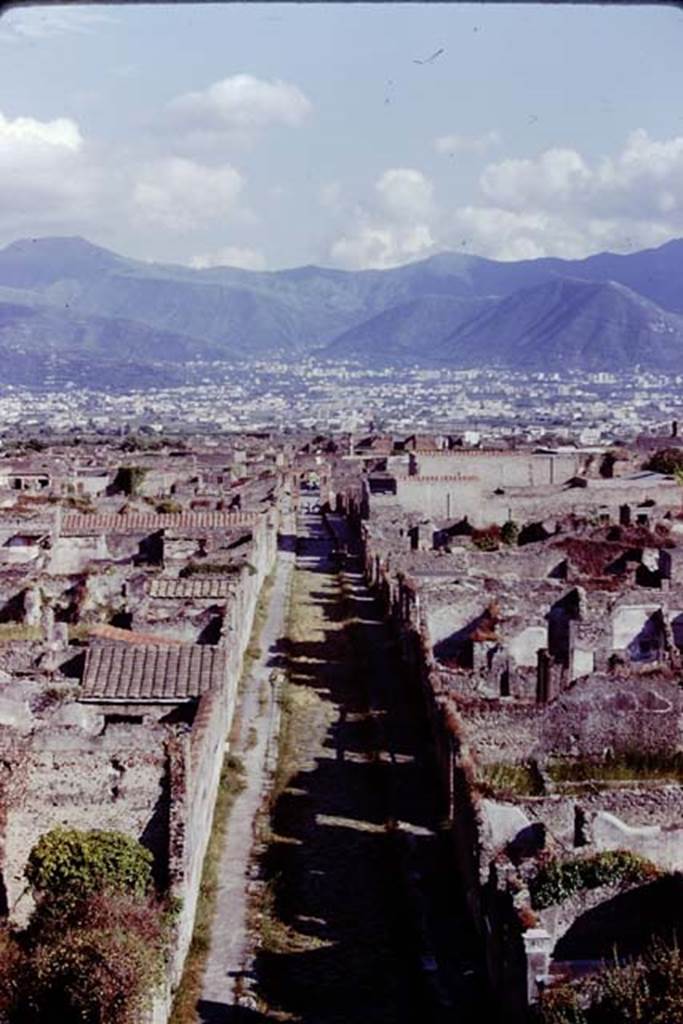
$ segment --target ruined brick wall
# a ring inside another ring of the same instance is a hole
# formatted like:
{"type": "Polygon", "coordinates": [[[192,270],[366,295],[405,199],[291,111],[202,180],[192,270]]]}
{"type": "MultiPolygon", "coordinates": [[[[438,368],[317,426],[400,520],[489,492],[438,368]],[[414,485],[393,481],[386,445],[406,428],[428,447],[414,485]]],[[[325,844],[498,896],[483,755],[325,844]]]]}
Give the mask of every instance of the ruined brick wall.
{"type": "Polygon", "coordinates": [[[589,785],[572,787],[564,792],[535,797],[520,797],[514,802],[531,821],[543,822],[548,832],[568,846],[573,846],[576,810],[581,809],[588,823],[588,834],[590,834],[590,820],[600,813],[608,813],[614,815],[625,825],[635,829],[643,827],[661,827],[668,830],[683,826],[683,788],[673,783],[651,783],[623,782],[601,787],[589,785]]]}
{"type": "MultiPolygon", "coordinates": [[[[407,512],[454,520],[466,517],[474,527],[483,527],[493,524],[502,525],[508,518],[521,523],[556,520],[569,513],[596,518],[607,511],[614,522],[618,522],[620,506],[633,503],[633,485],[626,480],[619,486],[591,479],[588,486],[567,490],[562,480],[555,483],[535,481],[512,483],[492,483],[484,482],[465,465],[457,473],[442,465],[433,475],[396,477],[396,493],[388,497],[370,496],[370,505],[397,503],[407,512]]],[[[655,507],[633,508],[633,515],[679,511],[680,497],[675,485],[668,482],[654,481],[638,495],[640,500],[653,500],[655,507]]]]}
{"type": "Polygon", "coordinates": [[[512,704],[497,700],[471,700],[461,697],[462,716],[467,741],[481,763],[516,763],[525,758],[543,759],[548,756],[593,757],[631,752],[667,754],[679,748],[681,703],[678,682],[660,675],[623,677],[601,675],[583,678],[564,691],[558,699],[546,705],[512,704]]]}
{"type": "Polygon", "coordinates": [[[677,680],[655,675],[638,675],[631,677],[594,676],[580,680],[544,711],[539,739],[543,751],[558,755],[576,755],[600,757],[607,753],[617,754],[632,751],[667,754],[678,749],[680,742],[680,690],[677,680]]]}
{"type": "Polygon", "coordinates": [[[133,728],[111,727],[102,735],[89,736],[77,729],[51,727],[26,738],[9,735],[10,729],[3,729],[0,738],[2,769],[0,773],[0,804],[4,812],[3,833],[0,837],[0,866],[10,912],[18,921],[24,922],[31,908],[30,898],[24,891],[24,869],[29,852],[42,834],[59,825],[83,829],[99,828],[117,830],[142,841],[155,854],[155,873],[163,878],[167,869],[167,822],[168,818],[166,732],[163,727],[133,728]]]}
{"type": "Polygon", "coordinates": [[[170,843],[171,891],[182,899],[181,912],[177,922],[177,942],[174,954],[173,982],[179,980],[186,954],[191,940],[204,858],[210,834],[226,739],[232,717],[236,680],[230,680],[225,689],[208,692],[200,700],[191,734],[176,752],[172,762],[170,843]]]}
{"type": "Polygon", "coordinates": [[[541,756],[540,739],[544,710],[542,705],[520,705],[491,700],[468,703],[461,715],[468,744],[480,764],[504,763],[509,764],[519,763],[520,757],[541,756]]]}
{"type": "Polygon", "coordinates": [[[191,938],[205,852],[210,835],[216,797],[227,740],[234,714],[244,654],[250,640],[256,607],[264,579],[272,571],[277,553],[277,520],[273,515],[262,518],[254,533],[250,561],[256,572],[243,568],[233,594],[226,604],[226,622],[222,642],[228,652],[224,686],[206,693],[200,700],[189,739],[172,763],[171,808],[171,871],[173,891],[182,898],[182,909],[178,924],[178,939],[174,957],[173,980],[178,980],[191,938]]]}

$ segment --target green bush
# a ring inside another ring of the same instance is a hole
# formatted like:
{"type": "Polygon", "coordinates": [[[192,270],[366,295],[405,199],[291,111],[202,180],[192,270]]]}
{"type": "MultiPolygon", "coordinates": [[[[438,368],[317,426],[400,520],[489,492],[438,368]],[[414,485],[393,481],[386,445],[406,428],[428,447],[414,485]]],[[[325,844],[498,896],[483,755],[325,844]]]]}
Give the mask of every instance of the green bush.
{"type": "Polygon", "coordinates": [[[520,530],[519,525],[513,520],[507,520],[501,528],[501,539],[505,545],[517,545],[520,530]]]}
{"type": "Polygon", "coordinates": [[[530,893],[534,908],[541,909],[556,904],[582,890],[596,888],[603,885],[634,884],[644,883],[660,876],[660,870],[649,860],[631,852],[619,850],[602,852],[586,858],[575,858],[563,861],[554,860],[540,869],[530,883],[530,893]]]}
{"type": "Polygon", "coordinates": [[[616,964],[573,985],[562,985],[550,989],[540,997],[533,1019],[540,1024],[683,1024],[683,955],[677,946],[669,947],[658,941],[642,957],[623,964],[616,964]]]}
{"type": "Polygon", "coordinates": [[[25,972],[25,957],[18,943],[6,928],[0,926],[0,1024],[9,1024],[16,1019],[20,997],[24,988],[25,972]]]}
{"type": "Polygon", "coordinates": [[[43,835],[31,851],[25,871],[26,877],[38,901],[56,901],[67,904],[75,902],[92,893],[102,891],[128,894],[142,897],[150,890],[152,881],[152,854],[136,840],[120,833],[101,830],[79,831],[58,827],[43,835]]]}
{"type": "Polygon", "coordinates": [[[533,796],[541,795],[543,791],[542,780],[538,772],[530,763],[523,762],[517,764],[495,763],[481,766],[477,772],[477,784],[479,789],[484,795],[492,797],[533,796]]]}
{"type": "Polygon", "coordinates": [[[111,488],[114,493],[120,493],[130,496],[136,496],[139,492],[141,486],[147,471],[146,467],[125,465],[119,467],[112,483],[111,488]]]}
{"type": "Polygon", "coordinates": [[[168,918],[161,906],[149,899],[113,893],[96,893],[85,898],[63,915],[41,916],[41,928],[34,928],[34,943],[31,950],[32,985],[28,999],[32,1013],[40,1020],[53,1020],[67,1024],[138,1024],[149,1004],[154,990],[162,980],[170,929],[168,918]]]}
{"type": "Polygon", "coordinates": [[[497,526],[491,526],[485,529],[474,530],[471,535],[472,542],[479,550],[486,551],[494,551],[499,549],[501,537],[501,529],[497,526]]]}
{"type": "Polygon", "coordinates": [[[164,499],[157,503],[155,511],[159,514],[178,514],[182,512],[182,506],[177,502],[171,499],[164,499]]]}
{"type": "Polygon", "coordinates": [[[592,987],[592,1008],[589,1019],[590,1024],[681,1024],[683,1020],[683,955],[677,946],[669,947],[657,941],[644,956],[624,965],[617,965],[599,974],[592,987]]]}
{"type": "Polygon", "coordinates": [[[657,450],[644,465],[644,468],[651,471],[670,475],[674,475],[678,471],[683,470],[683,449],[670,447],[657,450]]]}
{"type": "Polygon", "coordinates": [[[543,993],[539,1001],[534,1018],[540,1024],[587,1024],[587,1017],[580,1005],[577,991],[569,985],[560,985],[543,993]]]}
{"type": "Polygon", "coordinates": [[[240,568],[240,564],[234,563],[204,562],[190,562],[182,568],[179,575],[183,578],[190,578],[196,576],[228,576],[237,574],[240,568]]]}

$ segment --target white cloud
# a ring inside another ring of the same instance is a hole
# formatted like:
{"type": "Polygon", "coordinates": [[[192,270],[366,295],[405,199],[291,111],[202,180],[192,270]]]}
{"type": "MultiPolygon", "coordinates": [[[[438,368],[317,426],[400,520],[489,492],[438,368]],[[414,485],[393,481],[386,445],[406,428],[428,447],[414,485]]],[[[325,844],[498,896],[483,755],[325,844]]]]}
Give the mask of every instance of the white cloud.
{"type": "Polygon", "coordinates": [[[169,157],[149,164],[142,171],[134,187],[132,199],[134,207],[148,222],[170,231],[196,231],[211,225],[216,221],[223,221],[235,210],[245,182],[242,176],[232,165],[208,166],[180,157],[169,157]]]}
{"type": "Polygon", "coordinates": [[[511,259],[520,248],[540,255],[583,256],[602,248],[625,252],[658,244],[683,233],[683,136],[654,141],[643,129],[630,133],[619,153],[590,162],[573,148],[553,148],[529,159],[508,159],[487,165],[480,176],[480,193],[487,204],[458,211],[456,220],[470,225],[474,251],[511,259]],[[499,224],[498,242],[489,225],[499,224]]]}
{"type": "Polygon", "coordinates": [[[421,171],[408,168],[399,168],[386,170],[375,184],[375,191],[379,197],[382,210],[391,217],[401,221],[411,221],[428,218],[433,211],[433,185],[421,171]]]}
{"type": "Polygon", "coordinates": [[[492,130],[480,135],[472,135],[450,134],[437,137],[434,142],[434,148],[438,154],[452,156],[462,154],[472,154],[479,155],[501,144],[501,138],[498,132],[492,130]]]}
{"type": "Polygon", "coordinates": [[[336,204],[340,216],[347,225],[339,237],[330,246],[329,255],[333,262],[349,269],[390,267],[428,254],[434,247],[431,223],[434,214],[433,185],[421,171],[410,168],[392,168],[384,172],[375,183],[372,195],[367,204],[358,204],[349,210],[344,211],[339,187],[322,197],[336,204]]]}
{"type": "Polygon", "coordinates": [[[78,124],[68,118],[58,118],[52,121],[42,122],[30,117],[19,117],[13,120],[7,119],[0,112],[0,159],[10,159],[31,147],[61,147],[73,152],[82,148],[83,140],[78,124]]]}
{"type": "Polygon", "coordinates": [[[592,173],[579,153],[571,149],[552,148],[544,152],[536,160],[524,159],[509,159],[487,166],[480,176],[480,184],[483,195],[488,199],[508,209],[525,210],[531,205],[545,207],[549,204],[555,206],[559,203],[575,202],[583,190],[589,188],[592,178],[592,173]]]}
{"type": "Polygon", "coordinates": [[[193,257],[190,261],[190,265],[197,269],[204,269],[214,267],[235,267],[250,270],[263,270],[267,266],[264,254],[259,250],[247,247],[235,246],[226,246],[209,253],[193,257]]]}
{"type": "Polygon", "coordinates": [[[312,104],[297,86],[280,80],[266,81],[247,74],[238,74],[214,83],[204,90],[187,93],[176,98],[168,105],[168,112],[173,122],[191,133],[236,134],[249,135],[273,125],[295,126],[300,124],[312,110],[312,104]]]}
{"type": "Polygon", "coordinates": [[[4,231],[11,232],[40,220],[48,225],[69,219],[79,220],[90,211],[99,188],[99,172],[92,163],[78,124],[70,118],[60,117],[46,122],[30,117],[7,118],[0,113],[0,214],[4,231]]]}
{"type": "Polygon", "coordinates": [[[348,269],[387,268],[421,258],[433,250],[434,242],[428,225],[420,224],[410,227],[392,225],[376,226],[368,224],[361,224],[352,232],[337,239],[330,248],[330,257],[335,264],[348,269]]]}
{"type": "Polygon", "coordinates": [[[61,9],[55,8],[38,7],[26,10],[12,7],[2,15],[0,22],[0,42],[7,43],[31,42],[69,34],[84,35],[92,34],[100,27],[116,24],[117,19],[104,11],[84,8],[61,9]]]}
{"type": "Polygon", "coordinates": [[[669,239],[683,236],[683,136],[657,141],[641,130],[631,133],[618,153],[591,160],[572,147],[552,147],[530,158],[507,158],[487,164],[479,176],[479,195],[467,202],[438,202],[431,181],[417,168],[398,168],[385,171],[361,202],[349,203],[338,182],[328,186],[321,192],[321,202],[339,228],[327,254],[335,263],[349,268],[387,267],[426,256],[437,250],[452,249],[504,260],[532,259],[548,255],[579,259],[602,249],[623,252],[659,245],[669,239]]]}

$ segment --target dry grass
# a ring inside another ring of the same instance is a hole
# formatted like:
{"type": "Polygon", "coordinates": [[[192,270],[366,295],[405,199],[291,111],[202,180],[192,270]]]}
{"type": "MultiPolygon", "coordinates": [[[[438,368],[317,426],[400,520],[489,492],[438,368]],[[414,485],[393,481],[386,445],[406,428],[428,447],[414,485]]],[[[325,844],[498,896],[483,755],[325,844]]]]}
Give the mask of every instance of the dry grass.
{"type": "Polygon", "coordinates": [[[683,783],[683,754],[678,753],[666,754],[651,754],[632,752],[601,761],[595,760],[558,760],[550,763],[546,772],[554,782],[560,784],[627,782],[657,781],[683,783]]]}
{"type": "Polygon", "coordinates": [[[44,635],[43,629],[40,625],[30,626],[19,623],[0,623],[0,643],[16,641],[39,641],[43,639],[44,635]]]}
{"type": "Polygon", "coordinates": [[[530,765],[522,763],[516,764],[497,763],[478,767],[476,775],[476,785],[483,795],[495,798],[508,798],[516,796],[534,796],[541,795],[543,791],[542,781],[538,773],[530,765]]]}
{"type": "MultiPolygon", "coordinates": [[[[297,568],[294,574],[287,619],[287,637],[290,644],[290,658],[278,698],[281,714],[277,762],[268,807],[272,812],[283,794],[293,794],[292,781],[303,770],[310,769],[319,750],[320,736],[325,733],[334,715],[334,709],[322,694],[329,662],[304,653],[306,646],[324,642],[334,656],[345,643],[340,627],[339,639],[330,641],[329,626],[319,603],[310,594],[321,586],[320,575],[297,568]]],[[[287,880],[276,872],[264,882],[250,908],[250,928],[258,937],[259,947],[268,954],[284,955],[309,952],[324,947],[327,943],[313,935],[303,933],[284,921],[278,907],[278,896],[287,880]]],[[[270,817],[260,821],[259,836],[262,844],[271,851],[281,850],[293,841],[274,833],[270,817]]],[[[261,996],[261,1009],[274,1019],[289,1019],[272,1007],[266,1005],[261,996]]]]}

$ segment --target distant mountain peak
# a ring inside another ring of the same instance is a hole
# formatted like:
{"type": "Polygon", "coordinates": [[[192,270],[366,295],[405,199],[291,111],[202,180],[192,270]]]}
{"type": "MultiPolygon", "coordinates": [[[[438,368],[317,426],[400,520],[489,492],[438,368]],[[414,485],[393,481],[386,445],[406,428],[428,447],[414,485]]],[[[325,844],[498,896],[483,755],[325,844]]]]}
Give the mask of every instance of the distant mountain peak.
{"type": "Polygon", "coordinates": [[[646,364],[683,371],[683,239],[673,239],[658,248],[625,255],[605,253],[578,260],[550,258],[502,262],[459,251],[444,251],[392,269],[355,271],[311,266],[263,272],[224,267],[200,269],[129,259],[78,236],[21,239],[0,250],[0,298],[10,305],[40,308],[40,315],[19,317],[6,308],[0,322],[8,344],[25,344],[27,351],[41,352],[52,331],[66,342],[73,337],[76,318],[91,352],[101,354],[108,345],[116,359],[137,323],[137,344],[169,363],[188,351],[229,359],[287,353],[292,358],[315,351],[392,366],[423,360],[438,364],[501,365],[547,369],[629,368],[646,364]]]}
{"type": "Polygon", "coordinates": [[[73,236],[47,236],[18,239],[9,244],[2,252],[20,253],[24,252],[47,253],[61,252],[80,253],[93,255],[104,254],[113,259],[120,260],[124,258],[103,247],[99,246],[80,236],[73,236]]]}

